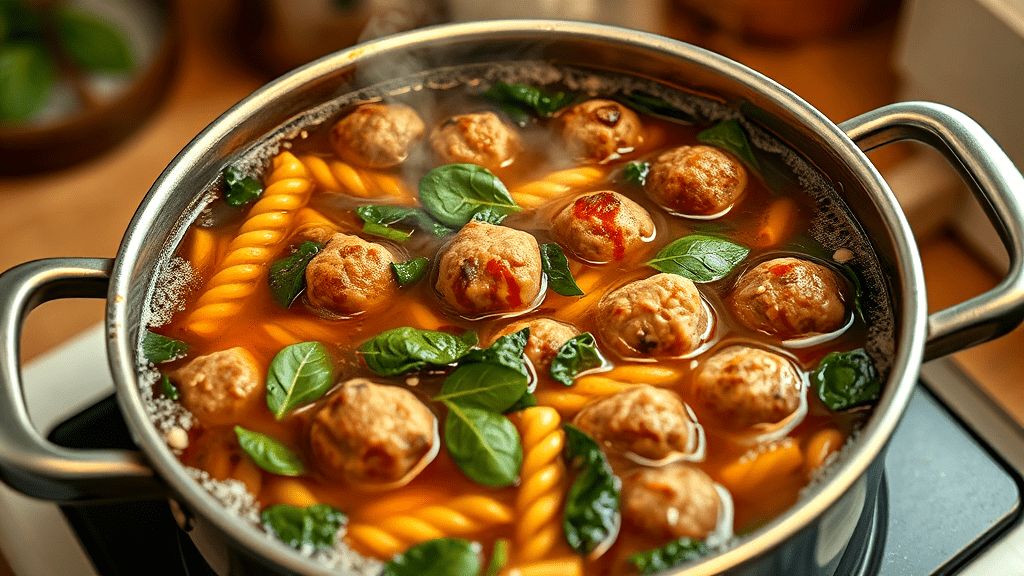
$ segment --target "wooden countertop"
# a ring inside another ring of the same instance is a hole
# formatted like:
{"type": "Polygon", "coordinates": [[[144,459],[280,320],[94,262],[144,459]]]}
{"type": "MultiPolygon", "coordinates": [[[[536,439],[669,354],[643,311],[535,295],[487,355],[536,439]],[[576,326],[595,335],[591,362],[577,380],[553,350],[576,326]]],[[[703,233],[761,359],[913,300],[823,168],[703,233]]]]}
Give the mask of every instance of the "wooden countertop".
{"type": "MultiPolygon", "coordinates": [[[[115,149],[95,159],[67,169],[29,177],[0,177],[0,206],[5,217],[0,220],[0,271],[36,258],[68,256],[112,257],[138,203],[163,169],[184,145],[213,119],[268,80],[240,62],[225,40],[232,36],[226,32],[236,14],[237,0],[183,0],[180,4],[185,42],[178,74],[162,107],[134,134],[115,149]]],[[[784,45],[750,44],[728,35],[700,30],[671,14],[666,17],[666,33],[708,47],[757,69],[796,92],[837,122],[885,104],[892,99],[898,82],[889,64],[896,17],[887,18],[872,25],[812,42],[784,45]]],[[[920,244],[926,267],[931,309],[942,308],[995,284],[997,279],[950,235],[941,234],[920,244]]],[[[23,334],[22,355],[25,362],[103,319],[102,300],[63,300],[44,305],[29,316],[23,334]]],[[[1019,365],[1013,352],[1020,350],[1024,332],[1017,330],[1012,336],[956,355],[967,371],[981,380],[1024,423],[1024,395],[1015,394],[1019,365]]],[[[895,156],[872,156],[881,164],[895,161],[895,156]]]]}

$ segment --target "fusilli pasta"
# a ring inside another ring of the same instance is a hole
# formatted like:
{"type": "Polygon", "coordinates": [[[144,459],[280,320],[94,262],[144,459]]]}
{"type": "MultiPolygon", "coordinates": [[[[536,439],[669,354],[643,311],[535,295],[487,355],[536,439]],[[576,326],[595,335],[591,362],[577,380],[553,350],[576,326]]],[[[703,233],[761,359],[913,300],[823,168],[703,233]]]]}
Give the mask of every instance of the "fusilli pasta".
{"type": "Polygon", "coordinates": [[[526,408],[514,418],[522,440],[524,459],[520,474],[521,480],[515,506],[518,518],[515,535],[517,561],[527,563],[544,558],[562,539],[561,515],[564,500],[566,471],[561,454],[564,443],[564,432],[561,428],[561,418],[556,410],[545,406],[526,408]]]}
{"type": "Polygon", "coordinates": [[[318,185],[325,190],[335,192],[344,192],[360,198],[369,198],[382,196],[396,199],[405,204],[413,203],[415,198],[400,179],[393,175],[381,172],[356,168],[342,161],[333,159],[328,161],[316,156],[308,155],[300,159],[307,167],[318,185]]]}
{"type": "Polygon", "coordinates": [[[549,201],[566,194],[589,186],[605,178],[606,172],[600,168],[587,166],[563,170],[552,173],[537,181],[531,182],[514,188],[510,192],[517,204],[525,208],[535,208],[549,201]]]}

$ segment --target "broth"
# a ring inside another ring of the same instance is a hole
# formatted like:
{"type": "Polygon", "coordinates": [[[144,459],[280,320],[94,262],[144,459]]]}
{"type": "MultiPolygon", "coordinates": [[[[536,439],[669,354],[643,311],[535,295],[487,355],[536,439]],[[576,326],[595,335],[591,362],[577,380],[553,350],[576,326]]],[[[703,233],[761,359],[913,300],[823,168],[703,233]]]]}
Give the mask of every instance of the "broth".
{"type": "MultiPolygon", "coordinates": [[[[275,303],[266,281],[261,281],[235,312],[221,320],[215,335],[197,333],[188,321],[205,291],[194,289],[184,297],[184,305],[166,325],[152,327],[153,332],[188,343],[188,357],[160,365],[161,373],[172,374],[193,358],[239,346],[251,352],[262,375],[285,345],[312,340],[326,344],[335,367],[335,384],[360,377],[410,390],[444,423],[446,407],[433,399],[453,368],[439,368],[385,378],[370,372],[355,348],[386,330],[407,326],[459,334],[472,330],[481,335],[481,348],[510,320],[543,316],[569,323],[582,332],[601,333],[593,310],[602,294],[657,272],[645,264],[671,241],[695,233],[712,233],[751,248],[748,256],[724,278],[697,285],[702,299],[715,316],[708,340],[684,357],[656,360],[622,357],[597,340],[608,363],[576,378],[615,378],[616,370],[632,366],[673,380],[662,384],[693,406],[693,375],[704,360],[730,344],[746,343],[781,354],[799,368],[806,411],[774,433],[740,433],[693,407],[706,436],[706,456],[694,463],[731,494],[734,534],[751,531],[794,505],[821,462],[821,435],[833,435],[824,453],[834,452],[853,434],[868,413],[863,409],[834,413],[808,388],[808,373],[830,352],[872,347],[885,349],[891,330],[869,245],[835,199],[823,203],[822,180],[808,185],[809,168],[793,169],[794,155],[776,142],[753,150],[762,172],[750,169],[746,193],[736,206],[718,218],[688,218],[670,214],[622,174],[628,162],[649,161],[661,150],[697,143],[697,134],[711,124],[708,103],[668,90],[657,95],[680,107],[701,101],[697,116],[708,122],[691,126],[640,114],[646,135],[644,143],[617,160],[596,166],[602,176],[532,209],[509,215],[501,225],[531,233],[540,244],[558,242],[550,228],[554,216],[580,193],[611,189],[633,200],[652,215],[656,236],[608,264],[589,264],[569,255],[570,270],[587,295],[563,296],[547,290],[538,306],[522,313],[473,319],[455,314],[436,292],[437,256],[451,237],[438,238],[419,229],[403,244],[366,235],[355,209],[366,204],[416,205],[415,183],[438,163],[423,142],[398,169],[363,171],[363,177],[400,184],[398,195],[372,194],[366,197],[314,187],[306,208],[326,218],[336,230],[386,245],[403,261],[426,255],[433,267],[426,279],[404,289],[385,310],[340,319],[313,308],[303,295],[287,309],[275,303]],[[799,255],[839,270],[831,252],[847,247],[866,293],[864,313],[853,314],[853,284],[843,285],[849,319],[846,328],[816,344],[797,347],[744,326],[733,315],[728,298],[738,276],[761,262],[778,256],[799,255]],[[763,240],[767,215],[781,202],[793,217],[783,237],[763,240]]],[[[348,526],[378,526],[382,520],[479,494],[516,511],[518,485],[490,489],[465,476],[444,448],[407,486],[390,491],[367,493],[319,474],[311,460],[308,431],[317,412],[331,396],[330,392],[276,420],[263,401],[253,404],[237,423],[254,432],[266,434],[299,454],[311,472],[294,479],[275,475],[254,466],[239,445],[232,426],[192,425],[180,457],[182,464],[206,471],[214,480],[241,480],[264,509],[279,504],[327,503],[348,515],[348,526]]],[[[219,269],[250,208],[228,209],[216,200],[204,211],[203,224],[190,227],[176,253],[204,284],[219,269]]],[[[514,194],[519,187],[580,165],[562,153],[552,134],[553,120],[539,119],[520,130],[523,152],[508,166],[493,171],[514,194]]],[[[478,96],[488,80],[447,83],[444,89],[423,88],[377,92],[389,103],[406,103],[421,113],[429,129],[451,115],[499,108],[478,96]]],[[[614,546],[599,559],[571,562],[587,574],[632,574],[628,555],[665,544],[625,520],[614,546]]],[[[277,144],[299,158],[334,158],[326,132],[358,102],[344,101],[319,113],[326,121],[277,144]]],[[[587,399],[535,369],[529,386],[540,404],[555,403],[564,423],[569,423],[587,399]]],[[[510,567],[518,566],[515,523],[456,534],[481,543],[488,553],[499,538],[513,542],[510,567]]],[[[559,68],[561,84],[547,86],[579,90],[583,78],[603,77],[590,71],[559,68]]],[[[301,217],[269,260],[285,257],[296,247],[295,230],[302,227],[301,217]]],[[[547,561],[578,557],[562,539],[540,559],[547,561]]],[[[345,541],[358,552],[373,556],[375,551],[350,538],[345,541]]],[[[642,465],[617,463],[615,472],[623,476],[642,465]]],[[[752,134],[754,142],[770,142],[760,130],[752,134]]],[[[595,93],[614,93],[598,81],[595,93]]],[[[159,382],[153,385],[153,397],[164,395],[159,382]]]]}

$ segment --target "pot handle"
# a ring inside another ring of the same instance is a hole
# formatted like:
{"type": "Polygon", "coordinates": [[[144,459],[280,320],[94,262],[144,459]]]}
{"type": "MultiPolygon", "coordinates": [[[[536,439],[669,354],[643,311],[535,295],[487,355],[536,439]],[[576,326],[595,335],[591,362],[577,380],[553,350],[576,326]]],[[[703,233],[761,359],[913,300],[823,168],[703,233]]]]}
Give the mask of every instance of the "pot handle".
{"type": "Polygon", "coordinates": [[[924,353],[926,361],[1005,335],[1024,321],[1024,263],[1021,258],[1024,247],[1024,211],[1020,200],[1024,190],[1024,177],[999,146],[983,128],[965,114],[944,105],[926,102],[903,102],[885,106],[844,122],[838,126],[864,151],[900,140],[914,140],[927,144],[942,153],[976,196],[999,235],[1009,255],[1010,267],[1007,276],[992,290],[929,316],[927,323],[927,340],[924,353]]]}
{"type": "Polygon", "coordinates": [[[27,409],[21,380],[20,341],[22,325],[30,310],[52,299],[82,297],[105,298],[114,261],[107,259],[61,258],[38,260],[17,266],[0,275],[0,480],[28,496],[59,502],[76,503],[89,501],[166,496],[167,490],[140,452],[117,450],[78,450],[62,447],[49,442],[32,424],[27,409]]]}

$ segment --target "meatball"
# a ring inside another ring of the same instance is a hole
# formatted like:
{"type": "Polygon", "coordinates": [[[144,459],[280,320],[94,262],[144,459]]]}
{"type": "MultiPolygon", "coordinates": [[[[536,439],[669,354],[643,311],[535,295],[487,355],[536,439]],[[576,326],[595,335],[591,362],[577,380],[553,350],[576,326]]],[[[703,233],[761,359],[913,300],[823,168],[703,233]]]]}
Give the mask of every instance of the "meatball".
{"type": "Polygon", "coordinates": [[[572,156],[599,163],[615,159],[631,151],[642,142],[642,125],[636,113],[621,104],[610,100],[594,99],[579,104],[568,109],[559,116],[559,123],[562,137],[572,156]]]}
{"type": "Polygon", "coordinates": [[[610,396],[588,404],[574,417],[573,424],[589,435],[602,446],[619,453],[630,453],[651,460],[660,460],[674,454],[691,454],[696,449],[698,440],[695,422],[691,418],[687,407],[675,392],[644,384],[634,386],[610,396]]]}
{"type": "Polygon", "coordinates": [[[310,446],[318,469],[329,478],[363,485],[383,487],[407,483],[436,454],[438,443],[437,423],[433,413],[409,391],[403,388],[376,384],[366,379],[356,378],[341,384],[314,417],[309,430],[310,446]]]}
{"type": "Polygon", "coordinates": [[[479,165],[492,170],[508,165],[513,159],[519,148],[519,137],[513,128],[501,121],[497,115],[492,112],[483,112],[452,117],[433,131],[430,140],[434,152],[447,163],[470,163],[479,165]]]}
{"type": "Polygon", "coordinates": [[[625,478],[621,492],[621,508],[624,519],[655,538],[665,541],[685,537],[702,540],[716,530],[723,502],[713,481],[705,472],[690,465],[677,463],[668,466],[641,470],[625,478]]]}
{"type": "Polygon", "coordinates": [[[654,233],[654,223],[646,210],[628,198],[611,191],[600,191],[581,196],[567,206],[555,217],[552,229],[557,238],[583,260],[598,263],[622,260],[628,250],[651,238],[654,233]]]}
{"type": "Polygon", "coordinates": [[[398,165],[407,158],[413,145],[422,138],[425,131],[424,123],[417,113],[410,107],[398,104],[390,105],[372,103],[362,105],[336,123],[332,128],[330,134],[331,142],[336,152],[343,160],[365,168],[388,168],[398,165]]]}
{"type": "Polygon", "coordinates": [[[333,235],[324,248],[311,260],[306,269],[307,298],[313,306],[344,316],[348,316],[372,310],[397,295],[399,287],[390,265],[395,261],[390,251],[382,245],[366,241],[356,236],[337,233],[333,235]]]}
{"type": "Polygon", "coordinates": [[[709,216],[720,214],[735,204],[746,188],[748,175],[740,162],[728,153],[714,147],[698,145],[677,147],[662,153],[652,162],[645,184],[645,189],[654,200],[668,209],[682,215],[709,216]]]}
{"type": "Polygon", "coordinates": [[[711,322],[709,314],[702,302],[700,294],[692,281],[673,274],[661,273],[648,278],[632,282],[604,295],[597,305],[596,321],[601,335],[607,344],[624,356],[675,357],[684,355],[696,349],[704,340],[711,322]]]}
{"type": "Polygon", "coordinates": [[[182,405],[204,424],[211,426],[235,424],[251,408],[258,404],[265,391],[261,371],[254,357],[244,348],[237,347],[195,358],[173,374],[182,398],[182,405]]]}
{"type": "Polygon", "coordinates": [[[536,239],[526,232],[474,220],[465,225],[448,245],[439,260],[439,272],[436,287],[449,306],[463,314],[474,316],[524,310],[530,307],[540,293],[542,274],[541,257],[536,239]]]}
{"type": "Polygon", "coordinates": [[[564,344],[569,340],[581,334],[575,327],[549,318],[540,317],[511,323],[500,330],[495,336],[495,340],[499,337],[514,333],[526,328],[530,329],[529,336],[524,353],[538,371],[548,371],[552,360],[564,344]]]}
{"type": "Polygon", "coordinates": [[[809,261],[791,257],[784,257],[763,262],[743,274],[737,281],[731,296],[731,304],[736,317],[749,328],[772,334],[784,339],[834,331],[842,327],[847,317],[839,281],[834,272],[825,266],[809,261]]]}
{"type": "Polygon", "coordinates": [[[694,391],[695,407],[704,414],[713,415],[724,428],[741,429],[757,424],[779,422],[797,410],[800,405],[803,388],[802,380],[791,363],[783,356],[761,349],[742,346],[731,346],[716,353],[705,361],[694,379],[694,391]]]}

